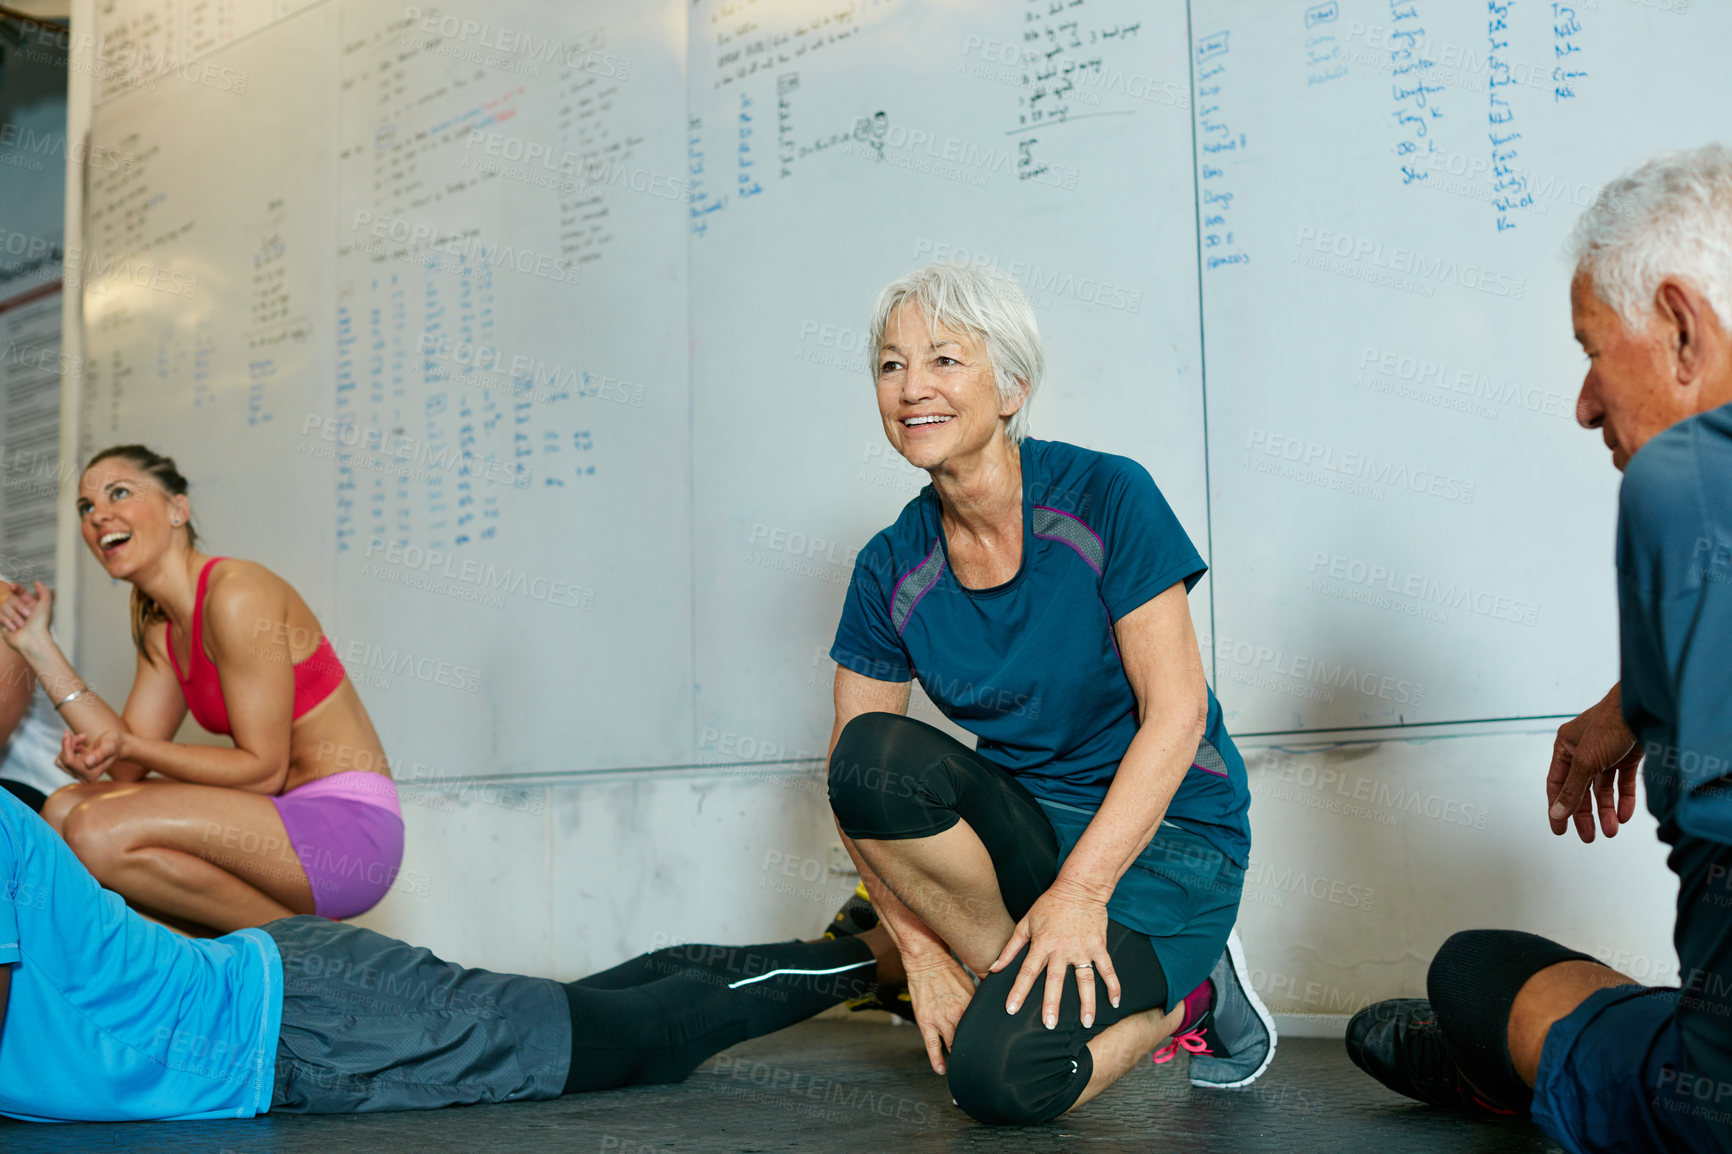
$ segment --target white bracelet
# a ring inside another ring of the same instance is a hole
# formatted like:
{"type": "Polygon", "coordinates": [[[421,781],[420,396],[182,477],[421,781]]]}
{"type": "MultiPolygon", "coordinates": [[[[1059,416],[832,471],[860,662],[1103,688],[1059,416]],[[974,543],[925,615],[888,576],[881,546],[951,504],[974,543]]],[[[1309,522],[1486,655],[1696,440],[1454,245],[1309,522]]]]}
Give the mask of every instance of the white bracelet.
{"type": "Polygon", "coordinates": [[[70,703],[79,697],[92,691],[88,687],[84,687],[70,694],[59,702],[53,703],[53,707],[57,710],[61,709],[65,705],[70,703]]]}

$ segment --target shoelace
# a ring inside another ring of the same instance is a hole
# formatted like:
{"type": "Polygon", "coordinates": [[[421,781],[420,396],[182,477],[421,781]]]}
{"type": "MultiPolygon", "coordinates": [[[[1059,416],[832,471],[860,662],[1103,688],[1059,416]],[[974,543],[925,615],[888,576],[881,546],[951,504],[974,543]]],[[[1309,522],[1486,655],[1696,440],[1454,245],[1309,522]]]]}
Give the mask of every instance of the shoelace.
{"type": "Polygon", "coordinates": [[[1164,1064],[1176,1057],[1180,1047],[1193,1054],[1208,1053],[1209,1048],[1202,1031],[1194,1030],[1176,1035],[1151,1055],[1151,1060],[1156,1064],[1164,1064]]]}

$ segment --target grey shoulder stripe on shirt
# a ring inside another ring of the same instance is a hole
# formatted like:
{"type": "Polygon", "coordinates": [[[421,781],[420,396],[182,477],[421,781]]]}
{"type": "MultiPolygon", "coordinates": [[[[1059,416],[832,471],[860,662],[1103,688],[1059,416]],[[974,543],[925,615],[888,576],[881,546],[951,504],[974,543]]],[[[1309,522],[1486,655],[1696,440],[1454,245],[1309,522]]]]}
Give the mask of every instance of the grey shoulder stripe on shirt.
{"type": "Polygon", "coordinates": [[[917,603],[937,582],[946,564],[942,547],[936,545],[923,561],[899,581],[893,593],[891,608],[893,625],[898,635],[902,633],[917,603]]]}
{"type": "Polygon", "coordinates": [[[1033,532],[1038,537],[1057,540],[1071,547],[1099,574],[1104,571],[1104,550],[1101,540],[1084,522],[1070,515],[1044,507],[1036,507],[1033,512],[1033,532]]]}

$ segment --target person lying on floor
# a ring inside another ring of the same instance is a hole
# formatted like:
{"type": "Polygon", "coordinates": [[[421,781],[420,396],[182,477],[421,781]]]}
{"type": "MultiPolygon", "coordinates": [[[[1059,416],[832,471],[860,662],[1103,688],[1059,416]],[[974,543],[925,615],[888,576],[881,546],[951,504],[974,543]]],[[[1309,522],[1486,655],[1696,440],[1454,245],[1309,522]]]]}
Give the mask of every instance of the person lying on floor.
{"type": "Polygon", "coordinates": [[[143,917],[98,883],[48,825],[9,793],[0,790],[0,1114],[29,1121],[102,1121],[248,1118],[268,1112],[353,1113],[557,1098],[561,1094],[681,1081],[706,1059],[734,1044],[792,1025],[834,1004],[868,994],[896,961],[883,931],[835,940],[729,947],[685,944],[647,954],[573,983],[461,967],[377,932],[313,916],[293,916],[212,939],[189,939],[143,917]]]}

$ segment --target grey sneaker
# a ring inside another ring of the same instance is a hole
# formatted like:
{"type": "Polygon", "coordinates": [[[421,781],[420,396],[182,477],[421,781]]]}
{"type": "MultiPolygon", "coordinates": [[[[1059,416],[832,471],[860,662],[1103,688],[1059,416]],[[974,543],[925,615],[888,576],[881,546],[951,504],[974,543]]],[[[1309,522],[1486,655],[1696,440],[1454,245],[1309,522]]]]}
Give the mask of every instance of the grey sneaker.
{"type": "Polygon", "coordinates": [[[1189,1063],[1189,1079],[1194,1086],[1215,1089],[1245,1089],[1265,1071],[1274,1057],[1278,1038],[1273,1017],[1252,988],[1242,946],[1235,929],[1229,936],[1225,951],[1209,976],[1214,989],[1214,1003],[1191,1033],[1201,1033],[1203,1048],[1184,1047],[1192,1051],[1189,1063]]]}

